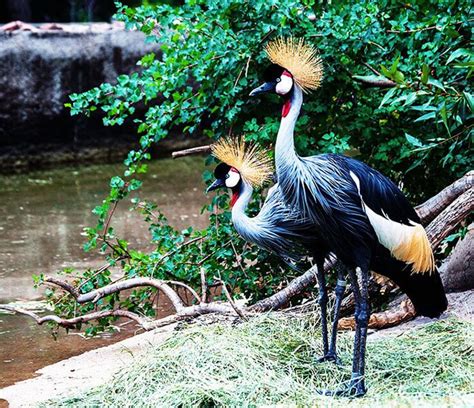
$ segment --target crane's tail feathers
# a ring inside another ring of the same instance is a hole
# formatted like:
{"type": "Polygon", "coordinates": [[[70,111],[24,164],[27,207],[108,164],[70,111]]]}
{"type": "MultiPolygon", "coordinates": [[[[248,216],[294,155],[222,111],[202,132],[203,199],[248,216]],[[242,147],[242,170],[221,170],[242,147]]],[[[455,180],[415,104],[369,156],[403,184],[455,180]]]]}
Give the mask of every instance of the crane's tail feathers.
{"type": "Polygon", "coordinates": [[[376,258],[373,266],[375,272],[380,273],[388,277],[397,284],[404,293],[406,293],[412,302],[418,315],[426,316],[432,318],[439,317],[447,308],[448,304],[441,278],[435,266],[431,273],[411,273],[410,266],[403,262],[390,257],[386,254],[376,258]]]}
{"type": "Polygon", "coordinates": [[[416,224],[409,228],[411,233],[405,235],[405,239],[396,247],[392,249],[392,255],[397,259],[412,265],[412,269],[413,273],[432,273],[435,269],[434,257],[426,232],[421,224],[416,224]]]}

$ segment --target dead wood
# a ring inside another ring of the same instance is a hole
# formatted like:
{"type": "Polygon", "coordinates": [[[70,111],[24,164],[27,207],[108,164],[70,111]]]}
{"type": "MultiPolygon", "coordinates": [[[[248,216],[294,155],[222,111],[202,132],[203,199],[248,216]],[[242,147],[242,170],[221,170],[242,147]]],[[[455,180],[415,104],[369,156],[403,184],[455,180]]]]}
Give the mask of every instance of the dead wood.
{"type": "Polygon", "coordinates": [[[67,319],[61,318],[56,315],[52,315],[40,316],[35,313],[28,310],[7,305],[0,305],[0,309],[2,309],[13,312],[29,316],[35,320],[40,325],[52,321],[63,327],[70,328],[74,328],[77,324],[112,316],[115,317],[124,317],[133,320],[146,330],[150,330],[148,328],[153,323],[153,320],[140,316],[132,312],[124,310],[112,310],[96,312],[91,313],[67,319]]]}
{"type": "MultiPolygon", "coordinates": [[[[416,315],[413,305],[410,300],[405,300],[396,308],[383,312],[371,314],[368,325],[369,328],[374,329],[381,329],[391,327],[413,319],[416,315]]],[[[355,330],[355,319],[352,317],[348,317],[339,319],[338,328],[340,330],[355,330]]]]}
{"type": "Polygon", "coordinates": [[[111,294],[125,290],[144,286],[153,287],[160,290],[168,297],[176,311],[178,312],[184,308],[184,304],[178,294],[170,287],[166,281],[146,277],[140,278],[134,278],[108,285],[84,294],[79,294],[75,287],[64,281],[51,277],[47,277],[44,281],[58,286],[70,293],[76,300],[80,304],[88,302],[92,302],[95,303],[102,298],[111,294]]]}
{"type": "Polygon", "coordinates": [[[397,86],[397,84],[393,81],[389,79],[379,76],[381,77],[364,77],[355,75],[351,77],[356,81],[361,83],[367,87],[389,88],[392,88],[397,86]]]}
{"type": "Polygon", "coordinates": [[[437,248],[439,245],[458,225],[462,221],[470,214],[471,214],[474,208],[474,188],[470,188],[458,197],[449,205],[444,209],[439,214],[429,225],[427,228],[427,234],[433,248],[437,248]]]}
{"type": "Polygon", "coordinates": [[[440,192],[415,208],[421,220],[423,225],[427,225],[433,220],[449,205],[459,196],[468,190],[474,188],[474,171],[470,171],[450,185],[445,188],[440,192]]]}
{"type": "MultiPolygon", "coordinates": [[[[135,278],[120,282],[111,284],[84,294],[80,294],[77,288],[67,282],[51,277],[47,277],[44,281],[51,285],[56,285],[73,296],[78,303],[95,302],[108,295],[137,287],[152,287],[161,291],[168,297],[175,309],[176,313],[172,315],[156,320],[151,319],[126,310],[119,309],[95,312],[67,319],[54,315],[40,316],[33,312],[20,308],[8,305],[0,305],[0,309],[26,315],[32,318],[40,325],[46,322],[52,321],[63,327],[72,328],[78,324],[107,317],[122,317],[130,319],[137,323],[145,330],[149,330],[171,324],[178,321],[189,318],[211,313],[224,314],[232,314],[235,316],[244,316],[241,308],[233,301],[229,303],[217,302],[201,303],[194,305],[186,306],[177,293],[168,283],[177,284],[173,280],[172,282],[149,278],[135,278]]],[[[226,294],[230,299],[230,295],[225,287],[225,283],[221,280],[220,281],[226,294]]],[[[195,298],[201,299],[194,290],[195,298]]]]}
{"type": "Polygon", "coordinates": [[[204,146],[200,146],[192,148],[172,152],[172,157],[173,159],[190,155],[205,153],[211,152],[210,151],[212,146],[208,145],[202,145],[204,146]]]}
{"type": "MultiPolygon", "coordinates": [[[[288,303],[293,297],[300,294],[309,287],[315,285],[317,282],[317,266],[315,265],[302,275],[294,279],[283,289],[269,297],[259,301],[249,308],[256,312],[262,312],[272,310],[278,310],[288,303]]],[[[334,257],[324,263],[324,269],[327,273],[335,264],[336,260],[334,257]]]]}

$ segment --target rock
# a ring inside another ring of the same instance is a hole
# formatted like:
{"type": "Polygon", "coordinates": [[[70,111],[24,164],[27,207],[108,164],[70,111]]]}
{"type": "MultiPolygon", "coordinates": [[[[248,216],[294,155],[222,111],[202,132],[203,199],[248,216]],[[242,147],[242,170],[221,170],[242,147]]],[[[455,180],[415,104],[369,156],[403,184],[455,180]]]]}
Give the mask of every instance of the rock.
{"type": "Polygon", "coordinates": [[[159,53],[158,44],[145,44],[145,34],[135,31],[126,31],[120,24],[95,23],[91,24],[61,24],[60,30],[47,27],[29,30],[0,31],[0,163],[5,162],[11,167],[14,162],[36,166],[35,160],[31,161],[38,151],[54,151],[65,147],[70,152],[76,152],[85,146],[108,149],[125,143],[124,151],[136,139],[133,125],[116,128],[104,128],[99,113],[92,118],[72,117],[64,106],[69,94],[85,91],[104,82],[114,82],[118,75],[138,70],[136,63],[144,54],[152,51],[159,53]],[[25,155],[25,149],[29,149],[30,153],[25,155]]]}

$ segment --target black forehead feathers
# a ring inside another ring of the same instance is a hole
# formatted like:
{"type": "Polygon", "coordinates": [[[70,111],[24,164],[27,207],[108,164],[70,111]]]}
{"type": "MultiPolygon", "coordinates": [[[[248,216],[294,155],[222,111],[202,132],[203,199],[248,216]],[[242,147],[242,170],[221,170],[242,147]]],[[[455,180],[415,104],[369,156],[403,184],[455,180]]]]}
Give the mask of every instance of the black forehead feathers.
{"type": "Polygon", "coordinates": [[[279,65],[275,64],[271,64],[270,66],[266,68],[263,75],[265,82],[269,82],[273,81],[281,76],[285,69],[279,65]]]}
{"type": "Polygon", "coordinates": [[[231,167],[228,165],[224,163],[219,163],[221,164],[217,165],[214,171],[214,175],[216,179],[220,179],[225,177],[225,176],[229,171],[231,167]]]}

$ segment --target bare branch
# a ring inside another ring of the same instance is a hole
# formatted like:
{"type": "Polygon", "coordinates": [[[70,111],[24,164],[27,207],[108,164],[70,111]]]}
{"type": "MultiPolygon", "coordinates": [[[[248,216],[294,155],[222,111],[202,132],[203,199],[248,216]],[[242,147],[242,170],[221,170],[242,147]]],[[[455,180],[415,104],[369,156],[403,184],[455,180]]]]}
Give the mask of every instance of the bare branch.
{"type": "Polygon", "coordinates": [[[109,225],[117,207],[118,203],[118,201],[114,201],[114,202],[111,209],[108,214],[106,222],[104,226],[103,233],[104,241],[107,234],[109,225]]]}
{"type": "Polygon", "coordinates": [[[96,302],[100,299],[111,294],[119,292],[123,290],[137,287],[148,286],[153,287],[160,290],[168,297],[176,311],[178,312],[184,308],[184,305],[181,299],[173,289],[164,281],[146,277],[138,278],[134,278],[108,285],[84,294],[79,294],[75,287],[65,282],[52,277],[45,278],[45,282],[55,284],[73,295],[78,303],[82,304],[91,301],[96,302]]]}
{"type": "Polygon", "coordinates": [[[224,281],[223,281],[220,276],[219,278],[214,278],[215,280],[221,284],[222,288],[227,299],[234,310],[237,314],[242,320],[246,321],[248,320],[241,309],[237,307],[228,290],[224,281]]]}
{"type": "Polygon", "coordinates": [[[107,317],[123,317],[136,321],[144,330],[149,330],[154,327],[153,320],[138,315],[132,312],[120,309],[96,312],[68,319],[63,319],[56,315],[47,315],[42,317],[33,312],[24,309],[6,305],[0,305],[0,309],[11,311],[17,313],[26,315],[32,318],[40,325],[52,321],[63,327],[72,328],[78,324],[107,317]]]}
{"type": "Polygon", "coordinates": [[[357,81],[369,87],[390,88],[396,87],[396,83],[386,78],[382,77],[378,78],[379,77],[366,77],[355,75],[353,75],[352,78],[357,81]]]}
{"type": "Polygon", "coordinates": [[[96,270],[94,274],[85,280],[81,282],[77,289],[79,290],[80,289],[87,283],[109,268],[115,263],[127,258],[128,257],[122,256],[120,256],[112,261],[105,264],[103,266],[96,270]]]}
{"type": "Polygon", "coordinates": [[[202,303],[206,303],[207,301],[207,291],[208,291],[205,273],[205,268],[201,266],[200,268],[201,288],[201,301],[202,303]]]}
{"type": "Polygon", "coordinates": [[[195,301],[196,299],[199,303],[201,300],[198,294],[193,288],[186,284],[182,282],[178,281],[170,280],[168,280],[163,282],[173,285],[182,287],[188,290],[195,299],[195,301]]]}
{"type": "MultiPolygon", "coordinates": [[[[276,310],[282,307],[289,302],[291,298],[303,292],[308,287],[317,283],[317,267],[314,266],[302,275],[294,279],[283,289],[269,297],[261,300],[249,308],[253,311],[260,312],[271,310],[276,310]]],[[[336,259],[333,257],[324,263],[324,270],[327,272],[335,265],[336,259]]]]}
{"type": "Polygon", "coordinates": [[[383,75],[369,64],[365,62],[363,62],[364,67],[365,66],[375,74],[379,76],[381,76],[383,75]]]}
{"type": "Polygon", "coordinates": [[[173,159],[190,155],[205,153],[211,152],[210,151],[210,145],[205,145],[201,146],[172,152],[172,157],[173,159]]]}

